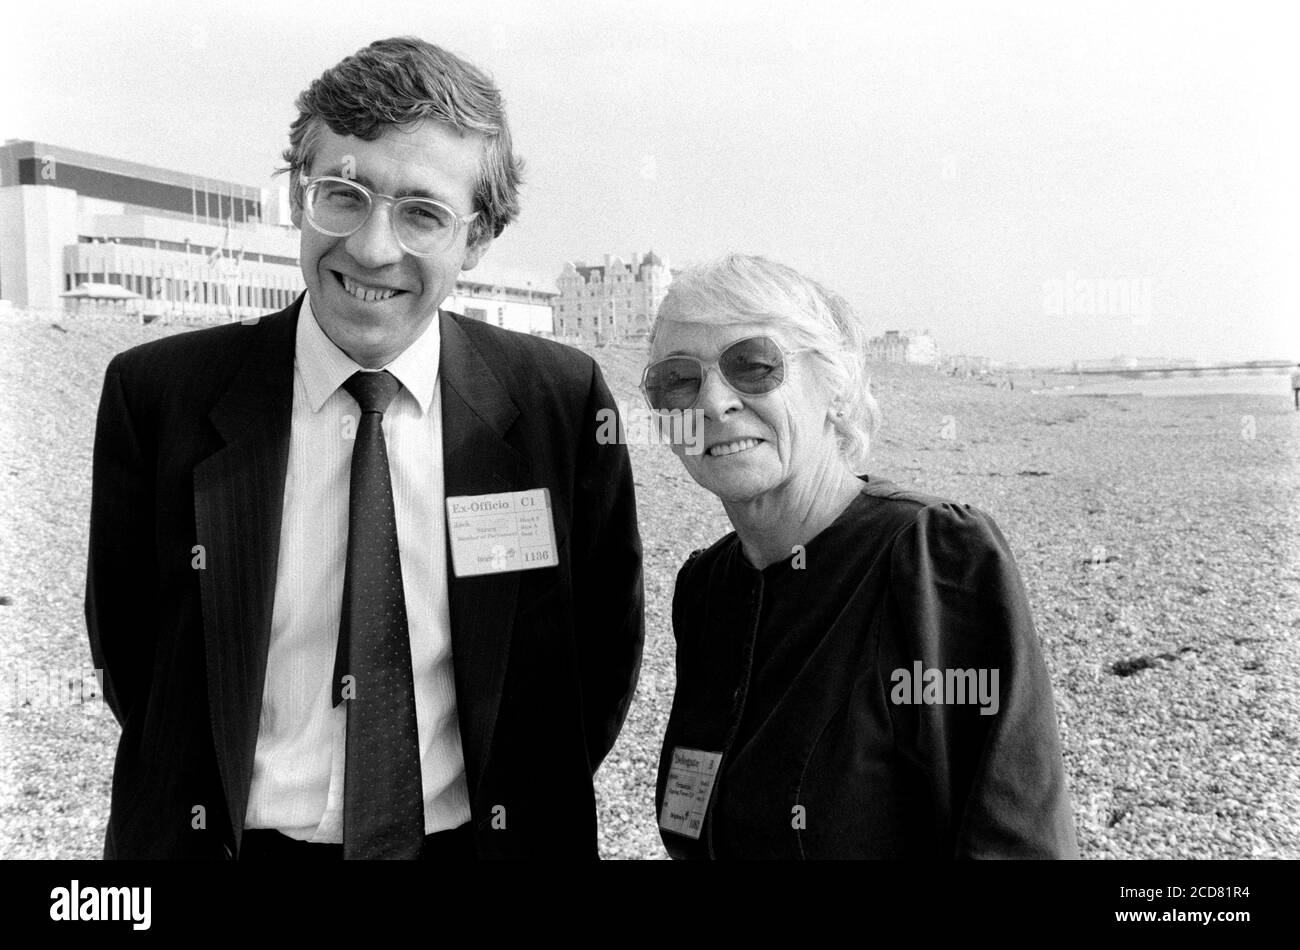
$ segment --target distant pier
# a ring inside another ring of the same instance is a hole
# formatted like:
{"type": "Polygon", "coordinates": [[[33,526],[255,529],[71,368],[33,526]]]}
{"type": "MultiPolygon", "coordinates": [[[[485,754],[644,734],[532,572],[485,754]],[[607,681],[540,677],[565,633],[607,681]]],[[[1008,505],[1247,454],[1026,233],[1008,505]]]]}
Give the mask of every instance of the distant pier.
{"type": "Polygon", "coordinates": [[[1173,364],[1167,365],[1146,365],[1137,367],[1079,368],[1071,371],[1071,375],[1086,376],[1117,376],[1131,378],[1145,378],[1168,377],[1179,375],[1196,377],[1206,375],[1262,375],[1285,372],[1297,364],[1284,360],[1258,360],[1251,361],[1202,365],[1173,364]]]}

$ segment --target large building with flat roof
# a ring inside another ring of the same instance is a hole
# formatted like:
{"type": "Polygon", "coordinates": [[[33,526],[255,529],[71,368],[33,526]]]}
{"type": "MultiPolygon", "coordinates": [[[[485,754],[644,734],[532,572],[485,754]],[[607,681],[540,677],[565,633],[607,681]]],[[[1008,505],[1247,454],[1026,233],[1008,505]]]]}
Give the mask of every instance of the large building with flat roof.
{"type": "MultiPolygon", "coordinates": [[[[305,288],[298,262],[299,234],[290,221],[287,188],[265,189],[155,167],[33,141],[10,140],[0,147],[0,298],[25,311],[131,313],[146,319],[162,318],[201,322],[219,322],[267,313],[288,305],[305,288]]],[[[554,293],[511,287],[508,283],[462,280],[443,307],[508,328],[528,332],[552,330],[550,301],[554,293]]]]}
{"type": "Polygon", "coordinates": [[[148,317],[183,315],[216,321],[259,314],[288,305],[304,287],[297,261],[298,235],[288,221],[284,195],[223,180],[205,178],[38,142],[10,140],[0,147],[0,296],[22,310],[67,310],[79,288],[119,287],[126,292],[104,306],[135,311],[148,317]]]}

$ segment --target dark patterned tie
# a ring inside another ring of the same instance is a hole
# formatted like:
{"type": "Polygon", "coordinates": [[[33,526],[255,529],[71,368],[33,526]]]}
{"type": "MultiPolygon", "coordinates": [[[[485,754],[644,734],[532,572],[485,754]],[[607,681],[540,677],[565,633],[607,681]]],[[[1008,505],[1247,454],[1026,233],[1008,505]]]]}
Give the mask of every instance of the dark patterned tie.
{"type": "Polygon", "coordinates": [[[361,408],[351,462],[349,524],[346,567],[333,693],[334,706],[348,699],[343,824],[344,859],[416,859],[424,837],[423,797],[410,647],[392,489],[382,423],[383,414],[402,386],[389,372],[357,372],[343,384],[361,408]]]}

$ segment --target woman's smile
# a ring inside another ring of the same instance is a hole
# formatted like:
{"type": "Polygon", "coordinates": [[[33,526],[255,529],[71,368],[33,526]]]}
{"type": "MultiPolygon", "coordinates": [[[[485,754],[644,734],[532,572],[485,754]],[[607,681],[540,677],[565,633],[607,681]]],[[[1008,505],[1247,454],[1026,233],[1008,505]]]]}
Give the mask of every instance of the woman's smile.
{"type": "Polygon", "coordinates": [[[764,440],[752,437],[747,437],[735,440],[715,443],[708,447],[706,453],[710,458],[729,457],[741,454],[749,451],[761,444],[764,440]]]}

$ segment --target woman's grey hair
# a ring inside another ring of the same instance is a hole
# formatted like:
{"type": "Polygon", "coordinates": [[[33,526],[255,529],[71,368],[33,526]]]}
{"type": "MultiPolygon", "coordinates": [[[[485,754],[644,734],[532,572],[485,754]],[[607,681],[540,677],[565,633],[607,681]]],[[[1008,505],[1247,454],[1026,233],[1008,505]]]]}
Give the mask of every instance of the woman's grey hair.
{"type": "Polygon", "coordinates": [[[840,451],[849,467],[860,473],[869,457],[871,439],[880,426],[880,409],[871,393],[866,367],[867,331],[849,303],[843,297],[788,266],[757,256],[731,254],[717,261],[691,268],[674,278],[660,306],[649,338],[652,347],[662,324],[669,321],[699,322],[716,324],[757,323],[780,327],[792,348],[810,348],[828,366],[827,378],[837,410],[831,415],[840,451]]]}

